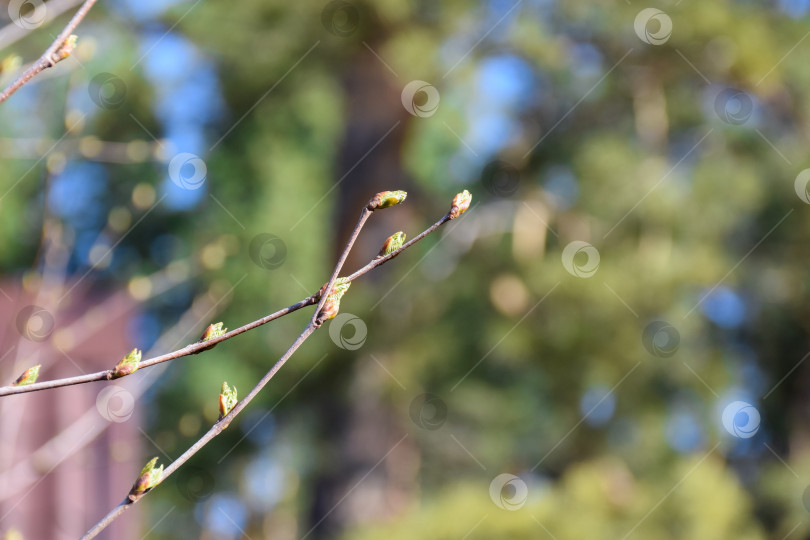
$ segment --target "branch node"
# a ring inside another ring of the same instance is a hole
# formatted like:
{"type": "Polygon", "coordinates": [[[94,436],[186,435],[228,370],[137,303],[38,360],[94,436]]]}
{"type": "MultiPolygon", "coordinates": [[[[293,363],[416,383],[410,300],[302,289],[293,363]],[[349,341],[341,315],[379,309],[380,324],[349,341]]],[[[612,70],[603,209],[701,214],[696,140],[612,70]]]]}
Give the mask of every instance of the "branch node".
{"type": "Polygon", "coordinates": [[[142,353],[139,349],[135,348],[124,357],[112,370],[108,375],[108,379],[117,379],[131,374],[137,371],[142,357],[142,353]]]}
{"type": "MultiPolygon", "coordinates": [[[[325,321],[333,318],[338,314],[340,307],[340,301],[351,285],[351,282],[345,277],[335,280],[330,292],[326,299],[320,312],[313,322],[315,328],[319,328],[325,321]]],[[[320,296],[324,294],[325,288],[328,284],[324,284],[319,292],[320,296]]]]}
{"type": "Polygon", "coordinates": [[[69,56],[75,48],[77,43],[77,36],[73,33],[64,41],[54,53],[47,58],[45,67],[52,67],[69,56]]]}
{"type": "Polygon", "coordinates": [[[163,464],[159,467],[155,467],[158,457],[155,457],[148,462],[142,470],[139,477],[133,485],[127,497],[130,501],[134,503],[150,490],[161,482],[163,474],[163,464]]]}
{"type": "MultiPolygon", "coordinates": [[[[235,416],[257,395],[309,336],[325,322],[338,314],[341,299],[349,288],[352,281],[391,259],[401,251],[408,248],[444,224],[465,212],[469,208],[471,196],[466,190],[454,198],[451,210],[434,224],[405,244],[405,233],[396,233],[386,241],[383,251],[390,250],[386,255],[376,258],[350,276],[338,278],[341,268],[363,225],[374,209],[387,207],[402,202],[405,198],[405,192],[379,192],[363,210],[357,225],[332,272],[329,280],[318,293],[294,305],[235,330],[229,336],[221,337],[224,340],[256,327],[308,305],[317,304],[312,319],[296,340],[265,375],[241,401],[237,400],[236,390],[223,383],[222,392],[219,396],[220,419],[201,438],[167,468],[164,475],[163,467],[155,468],[157,457],[150,461],[144,469],[125,500],[98,522],[82,539],[88,540],[94,537],[146,493],[175,471],[229,425],[235,416]]],[[[216,343],[200,346],[206,342],[225,335],[228,329],[222,329],[222,323],[214,323],[208,327],[199,341],[180,350],[146,361],[150,365],[212,348],[216,343]]],[[[50,387],[79,383],[70,379],[63,379],[50,387]]],[[[110,373],[105,373],[106,378],[110,379],[110,373]]]]}
{"type": "Polygon", "coordinates": [[[404,232],[400,231],[388,237],[382,247],[375,259],[378,259],[395,252],[401,248],[406,239],[406,235],[404,232]]]}
{"type": "MultiPolygon", "coordinates": [[[[223,327],[223,322],[211,323],[208,327],[207,327],[198,341],[198,343],[210,341],[222,336],[229,330],[223,327]]],[[[213,349],[218,343],[215,343],[207,347],[202,348],[191,354],[197,354],[201,352],[213,349]]]]}

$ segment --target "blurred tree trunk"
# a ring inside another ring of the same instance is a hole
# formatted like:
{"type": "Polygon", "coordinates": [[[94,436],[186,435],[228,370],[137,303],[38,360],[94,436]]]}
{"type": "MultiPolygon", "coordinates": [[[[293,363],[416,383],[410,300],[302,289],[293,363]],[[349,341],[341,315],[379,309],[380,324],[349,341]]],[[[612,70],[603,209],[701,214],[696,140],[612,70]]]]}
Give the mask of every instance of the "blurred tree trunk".
{"type": "MultiPolygon", "coordinates": [[[[325,452],[331,459],[321,467],[319,478],[313,479],[314,500],[311,507],[310,526],[321,522],[312,535],[317,538],[331,537],[349,527],[395,514],[413,501],[419,460],[416,446],[405,435],[405,427],[384,396],[386,374],[380,370],[369,369],[368,350],[363,348],[356,351],[348,351],[334,362],[355,360],[355,370],[336,370],[331,375],[338,379],[327,387],[329,394],[319,403],[325,452]],[[344,396],[352,396],[349,403],[344,396]]],[[[346,263],[347,272],[357,268],[375,256],[385,239],[396,231],[412,229],[414,200],[413,186],[402,167],[402,148],[411,116],[401,107],[400,94],[404,82],[398,79],[363,45],[348,62],[343,81],[346,103],[347,122],[334,179],[339,182],[336,219],[335,259],[354,227],[361,208],[376,192],[395,189],[409,190],[410,205],[404,205],[393,211],[378,212],[372,217],[346,263]]],[[[367,44],[378,53],[384,40],[379,36],[367,44]]]]}
{"type": "MultiPolygon", "coordinates": [[[[338,188],[337,237],[334,246],[336,257],[341,251],[355,224],[361,208],[376,192],[395,189],[410,191],[412,185],[402,168],[401,154],[407,128],[411,117],[400,104],[400,95],[403,84],[364,46],[360,46],[348,63],[343,80],[347,123],[335,174],[335,182],[340,181],[338,188]]],[[[365,263],[376,254],[385,238],[411,222],[407,205],[398,208],[396,212],[378,212],[364,231],[364,239],[356,245],[347,262],[347,268],[353,269],[365,263]]],[[[373,50],[379,51],[384,40],[378,39],[368,43],[373,50]]]]}

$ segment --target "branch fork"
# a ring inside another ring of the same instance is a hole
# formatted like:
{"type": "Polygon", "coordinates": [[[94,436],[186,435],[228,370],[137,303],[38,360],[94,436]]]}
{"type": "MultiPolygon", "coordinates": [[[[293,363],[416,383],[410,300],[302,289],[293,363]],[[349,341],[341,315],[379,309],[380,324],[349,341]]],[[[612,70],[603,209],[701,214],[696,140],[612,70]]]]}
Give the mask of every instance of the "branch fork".
{"type": "MultiPolygon", "coordinates": [[[[175,471],[230,425],[231,421],[246,407],[306,340],[327,321],[339,314],[341,300],[354,280],[398,255],[445,223],[462,215],[470,207],[471,195],[465,190],[453,199],[450,211],[430,227],[406,243],[405,234],[400,231],[388,238],[379,254],[365,266],[348,276],[338,277],[345,261],[366,221],[374,211],[396,205],[404,201],[407,195],[404,191],[387,191],[376,194],[363,209],[357,224],[339,258],[327,283],[315,294],[287,308],[231,331],[224,328],[221,322],[209,325],[199,341],[176,351],[141,362],[141,351],[135,348],[111,370],[95,374],[19,386],[0,387],[0,396],[84,383],[99,380],[107,380],[126,376],[142,368],[173,359],[209,350],[221,342],[306,306],[318,303],[312,317],[302,332],[288,349],[242,400],[238,400],[236,389],[223,382],[219,398],[219,418],[202,437],[166,468],[155,466],[158,458],[151,459],[146,465],[125,499],[104,517],[83,536],[83,540],[93,539],[114,520],[175,471]]],[[[22,374],[38,372],[38,365],[22,374]]]]}

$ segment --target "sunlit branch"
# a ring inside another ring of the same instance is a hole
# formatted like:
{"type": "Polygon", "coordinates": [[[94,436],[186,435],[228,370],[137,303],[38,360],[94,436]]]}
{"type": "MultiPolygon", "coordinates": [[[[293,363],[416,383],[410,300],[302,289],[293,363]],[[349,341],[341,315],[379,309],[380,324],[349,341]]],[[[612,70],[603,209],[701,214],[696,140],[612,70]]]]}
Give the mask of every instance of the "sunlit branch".
{"type": "Polygon", "coordinates": [[[0,103],[4,102],[15,92],[39,73],[48,68],[52,67],[70,54],[75,43],[75,35],[71,41],[72,33],[85,17],[97,0],[86,0],[59,34],[38,60],[33,63],[13,82],[0,94],[0,103]]]}
{"type": "MultiPolygon", "coordinates": [[[[380,195],[399,192],[384,192],[376,196],[363,211],[357,225],[332,272],[330,279],[322,290],[323,294],[315,313],[303,331],[288,349],[245,397],[240,401],[217,422],[196,442],[166,468],[160,475],[156,485],[167,478],[227,427],[231,422],[258,394],[310,335],[320,328],[326,317],[324,306],[328,301],[335,281],[361,229],[372,212],[378,208],[384,208],[389,205],[380,204],[380,195]]],[[[124,500],[106,515],[82,537],[82,540],[92,539],[154,487],[150,484],[145,491],[131,492],[124,500]]],[[[394,252],[371,263],[353,275],[356,278],[390,259],[451,219],[457,217],[469,207],[469,200],[464,208],[458,209],[455,198],[453,206],[448,214],[424,232],[394,252]]],[[[303,302],[311,300],[313,304],[317,296],[313,296],[303,302]]],[[[391,204],[396,204],[405,198],[403,193],[401,199],[391,204]]],[[[205,342],[207,346],[212,342],[205,342]]]]}

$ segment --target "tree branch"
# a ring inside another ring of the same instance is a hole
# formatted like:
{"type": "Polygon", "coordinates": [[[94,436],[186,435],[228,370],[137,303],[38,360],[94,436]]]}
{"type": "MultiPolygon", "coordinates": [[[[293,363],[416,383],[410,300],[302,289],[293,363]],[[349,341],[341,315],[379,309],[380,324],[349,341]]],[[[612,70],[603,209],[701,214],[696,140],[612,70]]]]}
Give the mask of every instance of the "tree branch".
{"type": "MultiPolygon", "coordinates": [[[[384,208],[404,200],[404,195],[394,203],[389,204],[379,201],[381,194],[394,192],[383,192],[375,197],[364,210],[326,285],[315,313],[303,331],[288,349],[245,397],[240,401],[217,422],[197,441],[163,471],[157,483],[158,484],[167,478],[227,427],[234,418],[248,405],[294,353],[314,331],[321,327],[324,317],[321,311],[327,299],[331,295],[332,287],[361,229],[372,212],[378,208],[384,208]]],[[[81,540],[89,540],[93,538],[153,488],[149,487],[143,492],[138,492],[133,497],[133,492],[86,533],[81,540]]],[[[399,249],[387,256],[374,261],[356,273],[358,277],[385,262],[434,230],[447,221],[463,213],[466,207],[458,211],[455,198],[453,206],[448,214],[427,230],[399,249]]]]}
{"type": "MultiPolygon", "coordinates": [[[[230,331],[216,338],[205,341],[196,342],[174,351],[142,361],[139,365],[139,370],[171,360],[199,353],[221,342],[258,327],[307,306],[315,304],[319,299],[324,301],[327,295],[320,298],[320,293],[316,293],[311,296],[283,309],[230,331]]],[[[113,369],[78,376],[39,382],[33,384],[21,386],[6,386],[0,387],[0,397],[92,382],[111,380],[113,369]]],[[[416,243],[451,219],[449,212],[430,227],[392,253],[381,258],[373,260],[363,267],[346,278],[346,281],[351,282],[393,258],[416,243]]],[[[364,210],[358,223],[358,227],[362,227],[371,212],[364,210]]],[[[359,233],[359,229],[356,227],[347,245],[351,248],[359,233]]],[[[346,257],[342,256],[339,262],[341,267],[346,257]]],[[[329,282],[334,284],[335,271],[329,282]]],[[[319,313],[323,302],[321,302],[315,314],[319,313]]],[[[311,321],[315,320],[315,315],[311,321]]]]}
{"type": "Polygon", "coordinates": [[[347,243],[346,247],[343,251],[326,285],[323,289],[324,293],[322,295],[310,321],[310,324],[316,324],[317,320],[333,286],[353,244],[356,240],[360,232],[366,221],[373,211],[368,206],[362,209],[361,215],[347,243]]]}
{"type": "Polygon", "coordinates": [[[448,213],[430,227],[409,241],[403,244],[400,248],[385,256],[374,259],[366,265],[346,278],[346,280],[350,282],[365,274],[371,270],[387,262],[395,257],[400,253],[422,239],[453,218],[448,213]]]}
{"type": "MultiPolygon", "coordinates": [[[[291,356],[317,328],[311,321],[302,333],[284,354],[243,400],[238,403],[228,414],[216,423],[198,440],[164,470],[160,482],[164,480],[174,472],[226,428],[235,416],[239,414],[269,381],[291,356]]],[[[106,515],[83,536],[80,540],[91,540],[141,498],[134,501],[127,497],[106,515]]]]}
{"type": "MultiPolygon", "coordinates": [[[[8,47],[17,41],[28,35],[28,29],[22,28],[13,22],[11,22],[0,29],[0,51],[8,47]]],[[[47,4],[46,15],[45,19],[40,27],[46,25],[66,11],[74,7],[82,2],[82,0],[50,0],[47,4]]]]}
{"type": "MultiPolygon", "coordinates": [[[[314,295],[297,303],[226,333],[216,338],[205,341],[199,341],[174,351],[140,362],[139,369],[159,364],[167,361],[201,352],[220,342],[250,330],[309,305],[315,304],[318,297],[314,295]]],[[[113,369],[79,376],[40,382],[23,386],[8,386],[0,387],[0,397],[10,395],[49,389],[112,379],[113,369]]]]}
{"type": "Polygon", "coordinates": [[[21,87],[39,73],[48,68],[53,66],[72,52],[72,46],[68,46],[70,42],[69,39],[76,28],[84,18],[97,0],[86,0],[80,7],[65,27],[46,50],[39,59],[32,64],[12,83],[0,94],[0,104],[6,100],[21,87]]]}
{"type": "MultiPolygon", "coordinates": [[[[52,469],[94,440],[114,422],[100,416],[95,403],[82,416],[37,449],[29,453],[20,461],[0,473],[0,502],[15,496],[38,480],[42,471],[52,469]]],[[[217,309],[219,304],[210,299],[207,294],[200,294],[175,324],[160,336],[150,352],[173,346],[179,336],[185,336],[199,325],[199,314],[201,310],[217,309]]],[[[157,368],[141,379],[137,384],[127,388],[135,401],[152,386],[162,372],[162,368],[157,368]]]]}

